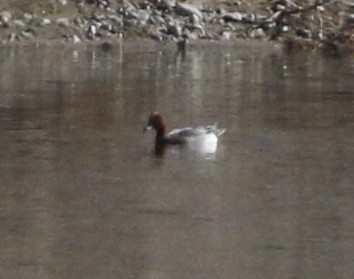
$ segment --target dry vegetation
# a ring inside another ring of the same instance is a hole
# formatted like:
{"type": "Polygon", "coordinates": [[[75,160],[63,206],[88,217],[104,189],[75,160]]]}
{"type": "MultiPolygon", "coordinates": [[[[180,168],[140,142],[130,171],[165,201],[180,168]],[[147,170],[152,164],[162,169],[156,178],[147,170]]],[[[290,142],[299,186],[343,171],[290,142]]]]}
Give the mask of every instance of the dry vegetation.
{"type": "MultiPolygon", "coordinates": [[[[61,4],[59,4],[57,0],[0,0],[0,10],[8,10],[12,12],[16,12],[21,13],[25,12],[34,13],[41,13],[44,11],[48,14],[61,13],[63,12],[63,8],[61,4]]],[[[231,11],[237,7],[236,3],[238,1],[216,0],[190,0],[185,2],[187,2],[195,4],[200,6],[214,8],[222,6],[226,7],[231,11]]],[[[263,6],[266,1],[256,0],[249,0],[247,1],[239,1],[242,6],[237,8],[243,11],[251,12],[258,9],[263,6]]],[[[64,9],[66,10],[74,7],[75,6],[70,4],[81,0],[68,0],[69,6],[64,9]]],[[[142,0],[133,0],[130,2],[137,3],[144,2],[142,0]]]]}
{"type": "Polygon", "coordinates": [[[53,8],[55,4],[55,1],[49,0],[1,0],[0,3],[0,10],[9,10],[14,13],[18,12],[19,13],[27,12],[32,13],[37,13],[43,11],[54,12],[53,8]]]}

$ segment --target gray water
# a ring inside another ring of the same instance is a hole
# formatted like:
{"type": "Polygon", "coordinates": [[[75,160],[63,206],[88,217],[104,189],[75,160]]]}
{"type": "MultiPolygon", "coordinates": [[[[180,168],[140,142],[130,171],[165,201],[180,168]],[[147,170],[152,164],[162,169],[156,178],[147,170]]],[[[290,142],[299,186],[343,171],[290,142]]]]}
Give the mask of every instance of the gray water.
{"type": "Polygon", "coordinates": [[[247,278],[354,278],[354,92],[353,59],[325,58],[315,53],[287,56],[276,46],[253,44],[235,46],[219,45],[192,47],[183,61],[171,48],[134,43],[105,50],[98,47],[7,47],[0,50],[0,278],[146,278],[150,279],[247,278]],[[154,133],[141,133],[151,111],[159,111],[165,115],[171,127],[195,126],[217,122],[228,130],[219,140],[217,152],[211,157],[203,157],[185,147],[171,147],[160,157],[155,156],[153,150],[154,133]]]}

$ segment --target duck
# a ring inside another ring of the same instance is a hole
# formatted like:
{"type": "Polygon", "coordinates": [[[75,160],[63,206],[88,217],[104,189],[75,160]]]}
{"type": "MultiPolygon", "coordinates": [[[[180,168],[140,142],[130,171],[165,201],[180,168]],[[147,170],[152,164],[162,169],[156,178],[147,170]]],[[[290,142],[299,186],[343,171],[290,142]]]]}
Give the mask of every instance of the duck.
{"type": "Polygon", "coordinates": [[[226,129],[224,128],[218,128],[216,123],[212,125],[193,127],[176,128],[170,131],[168,129],[168,125],[166,119],[158,112],[152,112],[148,119],[147,125],[144,127],[143,132],[153,129],[156,131],[155,144],[155,151],[159,151],[164,150],[164,147],[171,145],[184,145],[188,144],[195,147],[204,153],[215,153],[218,140],[218,137],[225,133],[226,129]]]}

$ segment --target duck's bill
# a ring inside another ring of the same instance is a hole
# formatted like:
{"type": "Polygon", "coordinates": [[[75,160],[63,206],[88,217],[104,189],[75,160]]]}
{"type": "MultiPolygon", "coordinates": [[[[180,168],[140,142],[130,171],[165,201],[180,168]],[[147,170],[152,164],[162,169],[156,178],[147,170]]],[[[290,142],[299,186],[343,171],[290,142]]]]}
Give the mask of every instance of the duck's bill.
{"type": "Polygon", "coordinates": [[[152,129],[152,126],[148,125],[143,129],[143,132],[145,132],[152,129]]]}

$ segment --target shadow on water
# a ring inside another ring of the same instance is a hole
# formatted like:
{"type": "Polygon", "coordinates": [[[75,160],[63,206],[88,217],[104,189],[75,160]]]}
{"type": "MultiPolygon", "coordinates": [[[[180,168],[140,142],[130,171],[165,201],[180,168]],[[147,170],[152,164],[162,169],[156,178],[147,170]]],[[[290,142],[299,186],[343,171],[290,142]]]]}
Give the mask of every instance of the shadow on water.
{"type": "Polygon", "coordinates": [[[184,59],[176,59],[174,51],[163,47],[134,44],[111,46],[108,50],[94,47],[77,48],[17,47],[1,49],[0,104],[0,236],[0,278],[254,278],[353,278],[354,229],[352,219],[354,193],[353,173],[354,157],[353,68],[350,60],[323,59],[313,53],[286,57],[273,45],[239,45],[190,47],[184,59]],[[221,137],[214,157],[208,160],[183,146],[165,149],[163,158],[154,157],[154,135],[140,133],[151,111],[159,111],[168,116],[170,127],[197,126],[217,122],[228,131],[221,137]]]}

